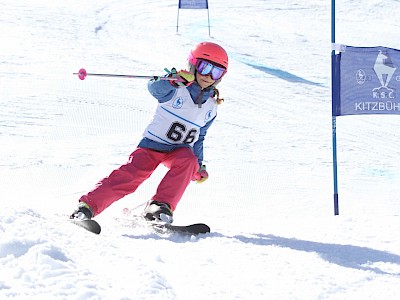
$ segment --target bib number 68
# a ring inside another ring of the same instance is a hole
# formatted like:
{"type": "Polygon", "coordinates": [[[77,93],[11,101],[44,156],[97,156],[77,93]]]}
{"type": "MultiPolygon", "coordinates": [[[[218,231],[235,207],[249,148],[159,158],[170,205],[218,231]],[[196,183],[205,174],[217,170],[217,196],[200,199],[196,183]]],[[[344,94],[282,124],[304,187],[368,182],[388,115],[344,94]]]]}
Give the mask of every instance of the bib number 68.
{"type": "Polygon", "coordinates": [[[173,122],[166,135],[169,139],[175,142],[180,142],[185,144],[189,144],[193,142],[196,136],[197,130],[192,128],[188,132],[185,125],[178,122],[173,122]]]}

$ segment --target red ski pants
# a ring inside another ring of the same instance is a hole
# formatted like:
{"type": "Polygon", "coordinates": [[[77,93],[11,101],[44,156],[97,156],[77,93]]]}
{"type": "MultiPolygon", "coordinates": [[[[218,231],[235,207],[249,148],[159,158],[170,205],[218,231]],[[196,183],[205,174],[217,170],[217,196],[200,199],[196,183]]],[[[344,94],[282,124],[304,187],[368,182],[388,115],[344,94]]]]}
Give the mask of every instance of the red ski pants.
{"type": "Polygon", "coordinates": [[[196,157],[190,148],[179,148],[171,152],[166,153],[144,148],[137,148],[130,156],[128,162],[112,172],[110,175],[99,182],[94,189],[87,194],[82,196],[79,201],[87,203],[92,209],[95,216],[100,213],[114,202],[129,194],[134,192],[153,172],[161,163],[166,166],[169,170],[160,183],[155,194],[151,199],[170,204],[172,210],[174,210],[194,175],[199,169],[199,165],[196,157]]]}

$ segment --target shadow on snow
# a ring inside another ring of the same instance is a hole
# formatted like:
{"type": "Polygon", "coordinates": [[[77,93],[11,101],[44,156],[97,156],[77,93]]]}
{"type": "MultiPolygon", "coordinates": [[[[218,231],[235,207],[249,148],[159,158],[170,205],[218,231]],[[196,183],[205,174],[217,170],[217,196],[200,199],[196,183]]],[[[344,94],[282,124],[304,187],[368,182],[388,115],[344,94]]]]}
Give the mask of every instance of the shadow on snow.
{"type": "Polygon", "coordinates": [[[257,245],[270,246],[275,246],[289,248],[293,250],[316,253],[322,258],[331,263],[339,265],[344,267],[374,272],[380,274],[400,275],[400,273],[390,273],[373,266],[368,266],[374,263],[387,263],[400,265],[400,256],[398,255],[383,251],[370,248],[351,245],[346,245],[325,243],[302,240],[291,238],[280,237],[272,235],[256,234],[255,237],[247,237],[240,235],[234,236],[232,237],[244,243],[249,243],[257,245]]]}
{"type": "Polygon", "coordinates": [[[264,246],[275,246],[305,252],[315,253],[328,262],[334,264],[344,267],[373,272],[377,274],[400,276],[400,272],[388,272],[372,264],[377,263],[381,263],[394,264],[396,269],[400,269],[400,256],[396,254],[391,253],[366,247],[350,245],[335,244],[301,240],[293,238],[288,238],[272,235],[256,234],[251,237],[241,235],[229,236],[214,232],[215,233],[197,235],[194,239],[192,235],[182,235],[178,233],[161,234],[153,233],[149,233],[142,235],[123,234],[124,237],[131,238],[167,240],[174,243],[198,242],[204,239],[213,238],[217,238],[234,239],[240,242],[250,244],[264,246]]]}
{"type": "Polygon", "coordinates": [[[246,62],[245,64],[258,70],[271,75],[290,82],[301,83],[317,86],[322,86],[322,84],[311,81],[308,80],[288,72],[280,69],[277,69],[264,66],[246,62]]]}

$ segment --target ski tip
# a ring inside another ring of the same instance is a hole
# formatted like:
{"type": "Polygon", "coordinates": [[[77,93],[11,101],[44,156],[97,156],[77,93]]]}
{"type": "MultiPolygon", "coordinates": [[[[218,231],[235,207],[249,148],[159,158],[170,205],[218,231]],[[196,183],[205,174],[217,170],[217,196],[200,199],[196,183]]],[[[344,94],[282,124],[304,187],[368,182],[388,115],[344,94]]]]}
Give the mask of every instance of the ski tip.
{"type": "Polygon", "coordinates": [[[168,224],[162,226],[173,232],[176,232],[184,234],[191,234],[195,235],[202,234],[210,233],[210,227],[207,225],[203,223],[198,223],[194,224],[183,226],[168,224]]]}
{"type": "Polygon", "coordinates": [[[71,219],[72,223],[81,227],[95,234],[100,234],[101,230],[101,226],[94,220],[79,220],[71,219]]]}
{"type": "Polygon", "coordinates": [[[195,224],[200,232],[201,233],[210,233],[211,231],[210,227],[207,225],[203,223],[198,223],[200,224],[195,224]]]}

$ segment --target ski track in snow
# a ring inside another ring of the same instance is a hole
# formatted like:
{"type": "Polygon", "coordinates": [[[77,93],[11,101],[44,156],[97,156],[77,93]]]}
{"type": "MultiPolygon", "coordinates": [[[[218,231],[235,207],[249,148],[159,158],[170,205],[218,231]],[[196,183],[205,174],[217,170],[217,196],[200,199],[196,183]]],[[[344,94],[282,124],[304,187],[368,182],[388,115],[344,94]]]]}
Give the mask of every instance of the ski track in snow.
{"type": "MultiPolygon", "coordinates": [[[[208,37],[207,14],[204,10],[181,10],[178,35],[176,31],[177,1],[71,1],[62,3],[45,0],[12,2],[0,0],[0,39],[2,43],[0,55],[0,299],[372,299],[397,299],[400,282],[399,196],[400,178],[398,116],[341,117],[337,119],[340,216],[333,216],[330,84],[330,4],[317,1],[302,3],[295,1],[210,1],[211,37],[208,37]],[[145,80],[87,77],[84,82],[71,74],[83,67],[89,72],[145,75],[162,74],[164,67],[184,67],[188,50],[202,40],[211,40],[225,46],[230,56],[229,72],[219,88],[226,102],[220,107],[217,120],[207,135],[205,154],[210,179],[202,185],[190,185],[174,216],[176,225],[203,222],[210,225],[213,233],[185,238],[176,234],[157,234],[143,226],[135,227],[131,218],[121,213],[128,206],[134,214],[140,214],[147,199],[151,197],[165,169],[160,168],[135,193],[116,203],[96,218],[102,226],[102,234],[94,235],[68,222],[68,215],[75,207],[77,199],[103,177],[126,160],[135,147],[156,106],[148,93],[145,80]]],[[[400,47],[393,33],[400,30],[397,20],[400,1],[346,1],[337,4],[337,42],[350,45],[400,47]]]]}

